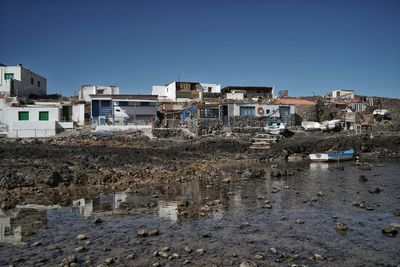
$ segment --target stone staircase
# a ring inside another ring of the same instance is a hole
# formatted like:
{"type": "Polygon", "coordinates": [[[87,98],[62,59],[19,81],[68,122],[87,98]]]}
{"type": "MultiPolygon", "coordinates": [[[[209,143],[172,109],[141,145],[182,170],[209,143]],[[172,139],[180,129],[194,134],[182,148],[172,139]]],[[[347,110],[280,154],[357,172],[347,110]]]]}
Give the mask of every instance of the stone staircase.
{"type": "Polygon", "coordinates": [[[273,144],[277,143],[280,137],[280,135],[275,135],[264,133],[266,134],[257,134],[251,139],[252,143],[252,144],[250,147],[250,149],[255,150],[266,150],[270,149],[273,144]]]}

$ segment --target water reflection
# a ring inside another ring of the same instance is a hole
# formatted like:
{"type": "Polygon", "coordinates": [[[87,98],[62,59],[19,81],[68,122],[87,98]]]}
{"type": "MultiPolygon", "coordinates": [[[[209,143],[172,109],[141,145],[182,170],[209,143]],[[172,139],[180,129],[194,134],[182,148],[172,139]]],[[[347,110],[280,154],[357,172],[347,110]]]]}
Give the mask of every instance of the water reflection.
{"type": "Polygon", "coordinates": [[[47,225],[47,210],[43,209],[27,208],[22,207],[13,210],[5,212],[0,210],[0,243],[12,243],[22,241],[24,236],[32,235],[38,230],[47,225]]]}

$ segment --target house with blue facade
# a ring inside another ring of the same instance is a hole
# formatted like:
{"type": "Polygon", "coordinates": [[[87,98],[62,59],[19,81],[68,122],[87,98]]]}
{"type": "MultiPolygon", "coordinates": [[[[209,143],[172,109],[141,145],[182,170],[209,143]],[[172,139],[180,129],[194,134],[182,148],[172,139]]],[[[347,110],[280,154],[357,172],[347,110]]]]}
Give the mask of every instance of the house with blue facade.
{"type": "Polygon", "coordinates": [[[156,119],[157,113],[157,95],[90,95],[91,107],[91,124],[99,126],[106,125],[146,125],[151,126],[152,122],[156,119]]]}

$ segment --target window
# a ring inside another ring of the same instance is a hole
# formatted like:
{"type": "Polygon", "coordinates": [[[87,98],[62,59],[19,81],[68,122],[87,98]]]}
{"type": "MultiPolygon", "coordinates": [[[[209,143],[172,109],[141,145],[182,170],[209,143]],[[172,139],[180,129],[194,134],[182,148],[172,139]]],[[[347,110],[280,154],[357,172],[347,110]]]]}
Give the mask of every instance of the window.
{"type": "Polygon", "coordinates": [[[19,121],[28,121],[29,119],[29,112],[27,111],[22,111],[18,112],[18,117],[19,121]]]}
{"type": "Polygon", "coordinates": [[[212,87],[208,87],[208,93],[211,93],[212,91],[212,87]]]}
{"type": "Polygon", "coordinates": [[[255,107],[253,106],[243,106],[241,107],[240,108],[240,115],[243,116],[255,116],[255,107]]]}
{"type": "Polygon", "coordinates": [[[102,95],[104,94],[105,90],[103,89],[98,89],[97,92],[97,94],[102,95]]]}
{"type": "Polygon", "coordinates": [[[34,79],[32,78],[31,78],[31,85],[35,84],[34,83],[34,79]]]}
{"type": "Polygon", "coordinates": [[[4,78],[5,80],[9,80],[14,79],[14,73],[5,73],[4,78]]]}
{"type": "Polygon", "coordinates": [[[219,109],[200,109],[200,117],[203,118],[219,118],[219,109]]]}
{"type": "Polygon", "coordinates": [[[140,102],[140,106],[150,106],[150,103],[148,102],[140,102]]]}
{"type": "Polygon", "coordinates": [[[268,108],[266,111],[266,114],[269,114],[270,112],[270,110],[268,108]]]}
{"type": "Polygon", "coordinates": [[[48,121],[49,119],[49,112],[47,111],[40,111],[39,114],[39,121],[48,121]]]}
{"type": "Polygon", "coordinates": [[[37,82],[38,86],[39,88],[40,86],[40,81],[37,82]]]}

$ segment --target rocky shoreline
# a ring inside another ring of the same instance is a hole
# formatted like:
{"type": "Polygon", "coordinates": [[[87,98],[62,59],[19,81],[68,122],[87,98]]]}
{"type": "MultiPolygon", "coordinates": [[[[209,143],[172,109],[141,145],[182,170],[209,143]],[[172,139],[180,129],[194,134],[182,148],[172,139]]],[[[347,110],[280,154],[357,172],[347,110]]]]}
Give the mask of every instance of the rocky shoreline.
{"type": "MultiPolygon", "coordinates": [[[[230,161],[245,162],[283,162],[292,155],[302,155],[330,149],[348,147],[353,148],[361,158],[367,160],[383,158],[400,158],[400,134],[389,133],[372,136],[335,134],[325,135],[313,133],[305,133],[282,139],[269,150],[255,153],[249,149],[250,144],[249,137],[207,137],[186,140],[172,139],[150,139],[142,135],[109,137],[96,137],[84,136],[48,139],[8,140],[4,139],[0,141],[0,155],[2,159],[0,169],[0,204],[2,209],[10,209],[16,205],[38,199],[41,204],[52,204],[69,205],[73,198],[118,190],[133,189],[159,182],[182,181],[207,177],[225,178],[215,167],[219,164],[230,161]]],[[[286,169],[279,172],[286,173],[286,169]]]]}

